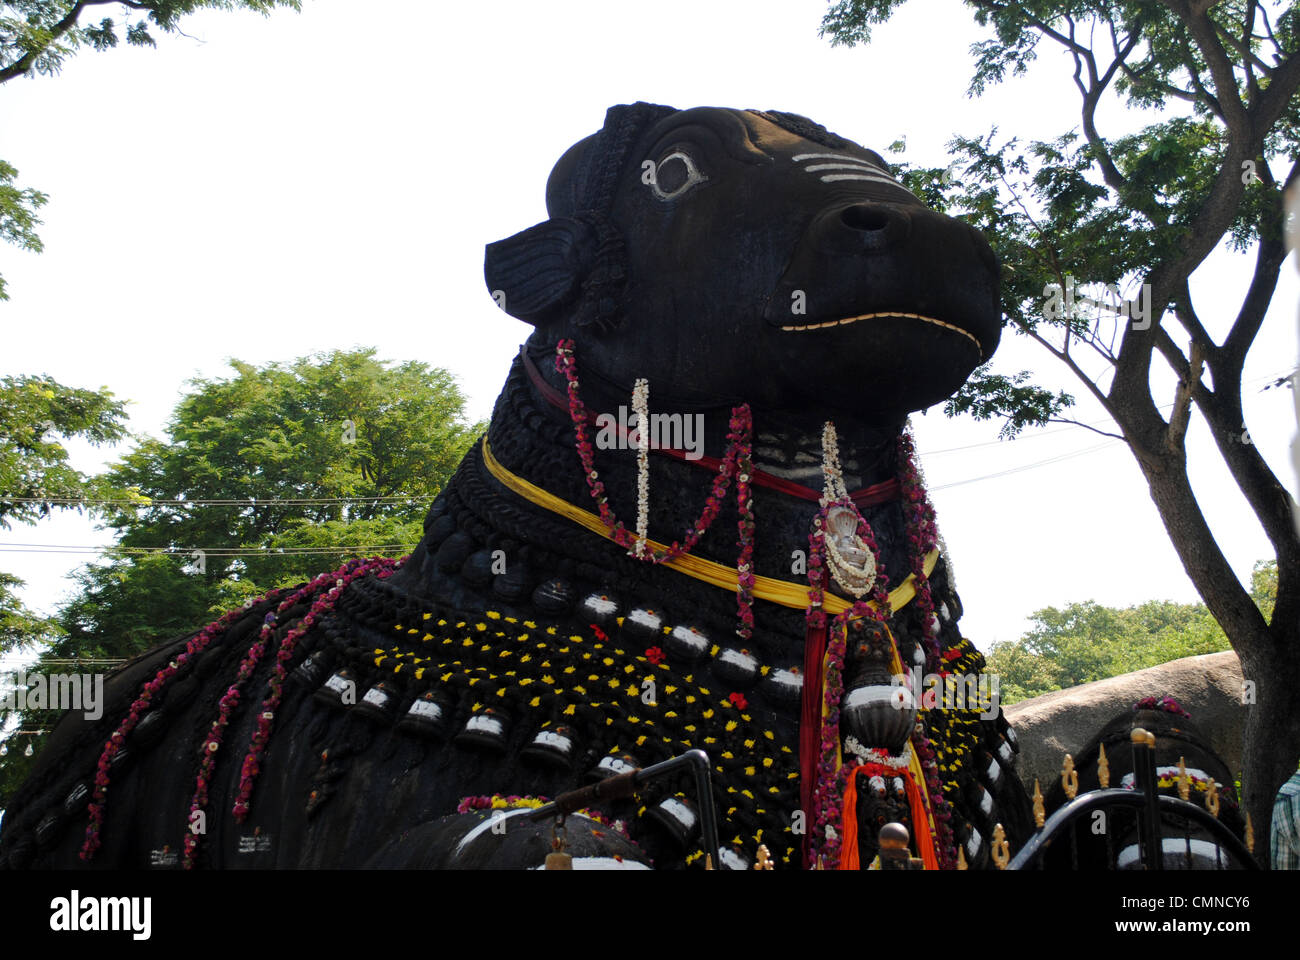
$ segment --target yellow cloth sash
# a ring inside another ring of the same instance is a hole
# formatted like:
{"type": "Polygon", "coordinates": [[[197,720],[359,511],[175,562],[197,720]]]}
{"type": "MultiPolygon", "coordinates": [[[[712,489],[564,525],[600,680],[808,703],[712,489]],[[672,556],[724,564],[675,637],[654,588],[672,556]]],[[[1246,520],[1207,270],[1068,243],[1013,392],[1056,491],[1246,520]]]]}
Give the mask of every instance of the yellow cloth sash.
{"type": "MultiPolygon", "coordinates": [[[[513,492],[527,500],[568,519],[607,539],[612,539],[612,535],[599,515],[583,509],[512,473],[495,459],[484,435],[482,447],[483,460],[492,476],[513,492]]],[[[736,567],[731,567],[688,554],[666,561],[663,565],[721,589],[736,591],[738,574],[736,567]]],[[[806,608],[809,601],[809,591],[806,585],[756,575],[753,596],[797,610],[806,608]]],[[[905,606],[915,595],[914,575],[910,575],[888,595],[891,614],[905,606]]],[[[824,593],[822,605],[827,614],[834,616],[851,608],[852,603],[830,593],[824,593]]],[[[940,553],[936,548],[926,556],[923,568],[927,576],[931,575],[940,553]]],[[[669,547],[652,540],[647,540],[648,547],[665,552],[669,547]]]]}

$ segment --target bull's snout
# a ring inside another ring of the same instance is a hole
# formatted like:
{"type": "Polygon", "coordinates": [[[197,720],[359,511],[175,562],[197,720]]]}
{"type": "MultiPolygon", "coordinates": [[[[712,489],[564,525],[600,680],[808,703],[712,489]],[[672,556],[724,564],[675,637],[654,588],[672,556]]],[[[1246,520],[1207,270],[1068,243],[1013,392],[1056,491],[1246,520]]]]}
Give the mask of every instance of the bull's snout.
{"type": "Polygon", "coordinates": [[[922,345],[928,353],[951,350],[953,369],[966,365],[962,378],[973,364],[989,357],[997,344],[1000,321],[997,259],[980,234],[968,224],[913,203],[905,204],[859,197],[839,200],[820,209],[809,221],[763,311],[764,321],[784,334],[825,337],[834,330],[841,350],[854,341],[843,339],[853,336],[878,348],[890,337],[913,338],[890,349],[907,350],[909,343],[922,345]]]}
{"type": "Polygon", "coordinates": [[[905,213],[892,205],[873,203],[858,203],[844,207],[838,211],[838,215],[822,218],[822,230],[845,232],[852,242],[856,241],[869,250],[884,250],[906,239],[910,220],[905,213]]]}

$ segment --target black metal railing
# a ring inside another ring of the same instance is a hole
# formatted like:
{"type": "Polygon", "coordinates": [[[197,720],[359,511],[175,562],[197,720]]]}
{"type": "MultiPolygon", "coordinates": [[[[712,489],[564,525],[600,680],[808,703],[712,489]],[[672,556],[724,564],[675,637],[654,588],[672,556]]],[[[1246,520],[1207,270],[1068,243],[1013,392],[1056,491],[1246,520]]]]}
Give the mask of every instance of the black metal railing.
{"type": "Polygon", "coordinates": [[[689,769],[692,775],[696,805],[700,815],[700,823],[707,868],[716,869],[721,863],[716,814],[713,799],[708,755],[703,750],[695,749],[665,761],[611,777],[590,785],[560,795],[553,801],[532,811],[525,819],[539,822],[551,818],[562,823],[565,816],[581,808],[609,801],[631,797],[639,785],[689,769]]]}
{"type": "Polygon", "coordinates": [[[1154,756],[1155,736],[1140,728],[1132,730],[1134,789],[1102,788],[1074,797],[1040,824],[1040,828],[1004,868],[1013,870],[1048,869],[1054,865],[1065,865],[1062,858],[1049,864],[1058,844],[1068,843],[1070,854],[1069,867],[1080,868],[1079,827],[1102,812],[1106,869],[1164,870],[1181,866],[1186,869],[1259,869],[1249,846],[1217,817],[1217,794],[1209,810],[1183,799],[1160,794],[1154,756]],[[1137,840],[1117,852],[1116,836],[1137,840]],[[1193,836],[1193,824],[1198,831],[1209,836],[1193,836]],[[1131,822],[1133,826],[1119,829],[1122,822],[1131,822]],[[1176,829],[1181,821],[1181,843],[1176,829]]]}

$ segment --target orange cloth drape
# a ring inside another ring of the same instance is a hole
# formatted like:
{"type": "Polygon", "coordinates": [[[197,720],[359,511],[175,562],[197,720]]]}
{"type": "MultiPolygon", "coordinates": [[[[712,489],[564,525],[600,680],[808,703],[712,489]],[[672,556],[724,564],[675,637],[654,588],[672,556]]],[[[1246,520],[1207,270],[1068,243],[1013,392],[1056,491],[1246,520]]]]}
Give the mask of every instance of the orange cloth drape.
{"type": "MultiPolygon", "coordinates": [[[[913,845],[927,870],[939,870],[925,798],[910,771],[904,770],[889,773],[902,777],[907,795],[913,828],[913,845]]],[[[850,773],[843,797],[841,832],[842,843],[839,870],[860,870],[858,843],[857,796],[856,785],[861,767],[850,773]]]]}
{"type": "Polygon", "coordinates": [[[855,769],[850,775],[843,796],[841,832],[842,843],[839,870],[859,870],[858,829],[856,785],[859,772],[855,769]]]}

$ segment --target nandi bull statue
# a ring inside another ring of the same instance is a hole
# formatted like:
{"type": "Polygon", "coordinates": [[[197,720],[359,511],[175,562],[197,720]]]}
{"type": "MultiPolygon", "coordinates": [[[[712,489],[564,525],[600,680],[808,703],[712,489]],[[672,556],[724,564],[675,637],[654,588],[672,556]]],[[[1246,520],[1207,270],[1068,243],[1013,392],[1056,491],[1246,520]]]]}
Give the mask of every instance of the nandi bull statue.
{"type": "Polygon", "coordinates": [[[927,868],[986,867],[996,824],[1015,842],[1032,830],[1027,800],[1013,769],[1017,741],[980,675],[984,659],[958,632],[961,609],[906,427],[907,415],[947,398],[996,348],[1000,332],[999,263],[977,230],[928,209],[893,177],[880,156],[791,113],[636,104],[611,108],[602,129],[565,152],[547,182],[548,220],[486,248],[486,285],[500,308],[534,326],[498,398],[489,430],[430,509],[420,545],[404,560],[355,561],[306,585],[276,593],[133,661],[108,680],[104,719],[62,721],[4,822],[0,858],[9,867],[137,867],[537,867],[560,842],[576,867],[869,867],[884,822],[902,822],[927,868]],[[519,815],[566,791],[695,750],[706,752],[721,843],[716,855],[701,842],[701,808],[685,777],[644,784],[635,797],[549,822],[519,815]]]}

